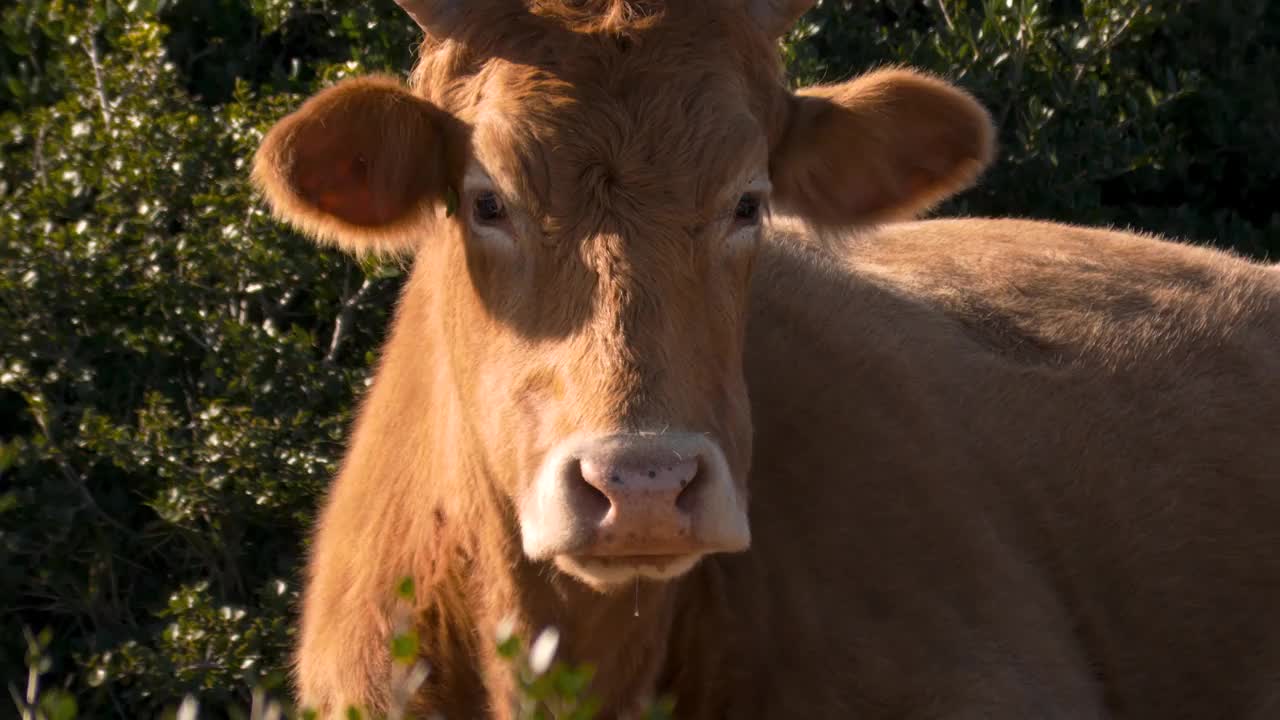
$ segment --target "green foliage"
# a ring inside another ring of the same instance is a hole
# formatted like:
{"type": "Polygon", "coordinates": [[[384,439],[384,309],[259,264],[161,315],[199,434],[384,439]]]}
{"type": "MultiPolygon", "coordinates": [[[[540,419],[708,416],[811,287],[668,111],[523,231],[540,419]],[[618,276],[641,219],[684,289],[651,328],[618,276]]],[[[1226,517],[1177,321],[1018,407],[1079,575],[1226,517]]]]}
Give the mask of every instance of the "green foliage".
{"type": "MultiPolygon", "coordinates": [[[[189,691],[209,702],[248,701],[248,683],[281,669],[288,645],[305,529],[321,489],[335,471],[346,430],[397,289],[395,273],[361,266],[316,246],[270,220],[246,182],[246,165],[264,131],[319,84],[371,67],[407,66],[414,29],[390,2],[376,13],[365,4],[258,3],[253,16],[239,3],[82,3],[32,1],[6,7],[0,19],[4,89],[0,94],[0,598],[4,637],[20,638],[22,626],[55,628],[49,655],[88,715],[148,716],[189,691]],[[226,51],[257,69],[241,77],[208,62],[226,51]],[[195,38],[190,23],[203,14],[220,17],[211,35],[195,38]],[[316,32],[314,44],[297,40],[295,22],[316,32]],[[280,73],[296,57],[308,75],[280,73]]],[[[21,675],[22,648],[0,645],[0,675],[21,675]]]]}
{"type": "MultiPolygon", "coordinates": [[[[591,720],[599,711],[599,701],[589,693],[593,670],[589,665],[571,666],[554,660],[559,634],[554,628],[547,628],[532,643],[528,652],[521,652],[521,640],[508,629],[501,631],[494,646],[515,679],[520,695],[515,717],[519,720],[591,720]]],[[[13,692],[17,708],[24,720],[74,720],[79,717],[77,702],[66,690],[41,688],[39,678],[48,672],[50,664],[46,652],[51,636],[47,630],[36,637],[28,636],[28,680],[24,693],[13,692]]],[[[248,713],[235,704],[221,707],[230,717],[256,720],[314,720],[316,712],[309,708],[297,709],[287,703],[271,697],[269,693],[280,690],[279,682],[254,686],[248,713]]],[[[386,715],[373,715],[356,706],[346,707],[343,715],[349,720],[399,720],[405,717],[413,692],[427,675],[424,668],[419,672],[392,678],[392,698],[386,715]]],[[[647,705],[640,716],[646,720],[671,720],[675,701],[664,697],[647,705]]],[[[189,693],[171,714],[178,720],[198,720],[201,704],[189,693]]],[[[397,663],[412,664],[416,659],[416,646],[411,650],[393,646],[393,656],[397,663]]],[[[397,639],[414,635],[410,632],[397,635],[397,639]]],[[[408,619],[406,613],[398,621],[408,619]]]]}
{"type": "Polygon", "coordinates": [[[942,207],[940,213],[1030,217],[1140,229],[1218,245],[1252,256],[1280,257],[1280,211],[1274,198],[1280,175],[1280,138],[1272,118],[1280,117],[1280,84],[1273,69],[1280,66],[1280,4],[1259,1],[1121,0],[884,0],[856,3],[825,0],[796,26],[787,49],[794,77],[802,84],[843,79],[879,65],[904,63],[933,71],[975,93],[992,111],[1000,130],[1001,156],[977,189],[942,207]]]}
{"type": "Polygon", "coordinates": [[[591,720],[599,711],[599,701],[588,692],[594,673],[594,666],[587,664],[573,666],[554,659],[559,640],[559,632],[553,628],[544,629],[525,652],[519,637],[507,629],[500,628],[496,646],[499,655],[506,660],[515,677],[521,701],[517,714],[518,720],[591,720]]]}
{"type": "Polygon", "coordinates": [[[72,720],[77,716],[78,708],[77,702],[72,694],[62,689],[42,689],[39,683],[40,677],[49,671],[51,661],[47,653],[52,634],[46,630],[35,636],[26,631],[27,652],[25,657],[28,673],[26,685],[21,691],[12,690],[16,702],[20,703],[20,711],[24,716],[23,720],[72,720]]]}
{"type": "MultiPolygon", "coordinates": [[[[305,536],[318,495],[336,469],[355,400],[364,386],[403,273],[398,266],[356,262],[320,249],[269,218],[247,183],[247,163],[266,128],[311,93],[347,74],[408,70],[417,30],[390,1],[318,0],[17,0],[0,8],[0,628],[0,673],[24,698],[31,683],[51,679],[28,709],[47,718],[173,716],[179,699],[191,694],[203,708],[255,707],[267,714],[265,694],[281,695],[305,536]],[[51,628],[26,644],[18,640],[28,628],[51,628]]],[[[1001,128],[1002,156],[979,188],[948,204],[944,212],[1022,215],[1163,231],[1260,255],[1280,252],[1280,217],[1277,212],[1280,98],[1272,68],[1280,67],[1280,4],[1183,0],[886,0],[852,3],[826,0],[800,22],[784,48],[799,82],[843,79],[876,64],[901,62],[932,69],[972,90],[992,108],[1001,128]]],[[[589,669],[554,664],[535,673],[514,636],[500,645],[538,707],[590,716],[589,669]]],[[[388,649],[409,679],[420,638],[402,630],[388,649]]]]}

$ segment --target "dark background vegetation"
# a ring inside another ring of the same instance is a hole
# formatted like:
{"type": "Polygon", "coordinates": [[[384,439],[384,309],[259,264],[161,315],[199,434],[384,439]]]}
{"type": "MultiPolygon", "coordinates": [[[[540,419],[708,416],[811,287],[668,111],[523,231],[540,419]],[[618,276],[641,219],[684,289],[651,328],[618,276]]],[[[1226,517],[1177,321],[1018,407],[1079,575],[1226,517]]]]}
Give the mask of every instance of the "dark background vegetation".
{"type": "MultiPolygon", "coordinates": [[[[45,683],[64,687],[86,717],[149,717],[194,690],[206,704],[244,703],[252,683],[280,669],[289,643],[305,532],[319,493],[335,470],[355,398],[363,390],[403,269],[355,262],[313,245],[269,218],[246,182],[247,161],[269,125],[311,93],[343,76],[375,70],[408,71],[417,32],[390,0],[151,0],[105,1],[15,0],[0,12],[0,678],[21,688],[27,678],[24,630],[43,631],[45,683]]],[[[979,188],[950,203],[940,212],[1028,216],[1161,232],[1259,257],[1280,255],[1280,82],[1280,3],[1227,0],[827,0],[804,17],[785,45],[796,83],[841,80],[875,65],[905,63],[930,69],[977,93],[1000,124],[1001,158],[979,188]]]]}

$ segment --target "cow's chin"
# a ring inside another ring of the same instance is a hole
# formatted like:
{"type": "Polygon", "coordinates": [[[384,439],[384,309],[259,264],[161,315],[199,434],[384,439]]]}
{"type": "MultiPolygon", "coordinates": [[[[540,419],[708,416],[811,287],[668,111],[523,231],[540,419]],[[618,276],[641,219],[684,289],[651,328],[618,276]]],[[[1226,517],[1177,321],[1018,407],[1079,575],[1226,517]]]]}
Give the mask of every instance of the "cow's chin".
{"type": "Polygon", "coordinates": [[[557,568],[599,591],[604,592],[622,588],[640,579],[655,581],[669,581],[684,575],[695,567],[705,553],[689,553],[677,555],[634,555],[588,556],[559,555],[553,560],[557,568]]]}

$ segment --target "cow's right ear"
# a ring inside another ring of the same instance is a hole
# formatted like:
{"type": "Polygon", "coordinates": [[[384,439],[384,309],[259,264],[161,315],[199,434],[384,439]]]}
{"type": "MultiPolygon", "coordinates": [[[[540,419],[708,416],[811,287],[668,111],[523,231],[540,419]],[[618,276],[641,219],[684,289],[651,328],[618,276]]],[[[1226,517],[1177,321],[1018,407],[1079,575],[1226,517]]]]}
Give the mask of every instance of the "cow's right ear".
{"type": "Polygon", "coordinates": [[[254,157],[253,181],[265,196],[276,215],[319,241],[332,242],[354,253],[411,251],[422,236],[447,188],[444,112],[406,90],[399,82],[389,77],[371,76],[346,80],[311,97],[301,108],[279,121],[267,134],[254,157]]]}

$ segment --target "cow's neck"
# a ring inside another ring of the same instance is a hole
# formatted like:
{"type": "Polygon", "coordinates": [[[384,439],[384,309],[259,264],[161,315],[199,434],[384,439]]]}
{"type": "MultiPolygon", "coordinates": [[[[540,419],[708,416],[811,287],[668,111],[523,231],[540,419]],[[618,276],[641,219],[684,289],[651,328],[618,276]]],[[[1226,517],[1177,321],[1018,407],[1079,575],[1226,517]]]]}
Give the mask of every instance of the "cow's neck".
{"type": "Polygon", "coordinates": [[[517,579],[520,623],[532,637],[546,627],[557,627],[561,640],[559,658],[572,664],[591,663],[596,669],[591,690],[608,708],[624,708],[642,703],[654,694],[667,656],[676,605],[676,588],[670,584],[644,581],[606,593],[597,592],[577,581],[547,569],[522,562],[517,579]]]}

